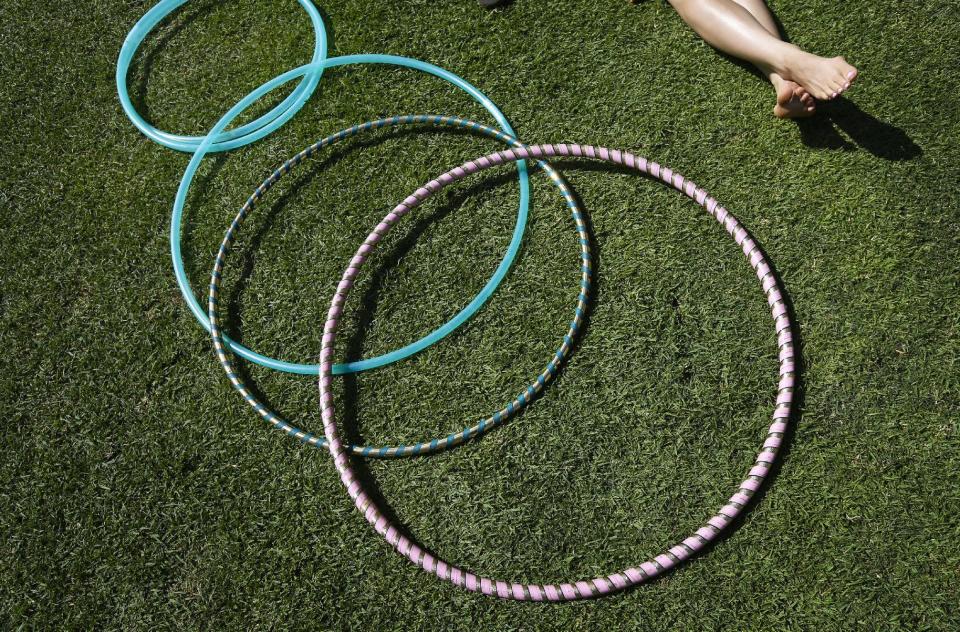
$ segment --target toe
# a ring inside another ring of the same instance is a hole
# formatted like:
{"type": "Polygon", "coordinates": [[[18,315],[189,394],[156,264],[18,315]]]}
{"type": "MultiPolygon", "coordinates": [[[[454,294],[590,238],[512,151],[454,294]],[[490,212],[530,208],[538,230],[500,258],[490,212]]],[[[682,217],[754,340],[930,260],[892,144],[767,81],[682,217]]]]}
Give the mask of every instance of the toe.
{"type": "Polygon", "coordinates": [[[837,68],[840,82],[844,84],[847,88],[858,76],[858,72],[857,68],[850,64],[844,59],[844,58],[840,57],[838,58],[839,63],[837,68]]]}
{"type": "Polygon", "coordinates": [[[828,100],[835,91],[834,84],[828,81],[821,81],[823,82],[818,82],[812,85],[808,85],[807,89],[810,95],[819,100],[828,100]]]}
{"type": "Polygon", "coordinates": [[[833,90],[839,92],[847,88],[852,81],[856,78],[857,74],[856,68],[850,64],[842,57],[835,57],[833,60],[833,66],[831,75],[829,81],[833,90]]]}
{"type": "Polygon", "coordinates": [[[787,105],[794,95],[794,91],[790,88],[789,84],[784,84],[776,89],[776,100],[777,104],[783,106],[787,105]]]}
{"type": "Polygon", "coordinates": [[[831,92],[832,90],[831,98],[835,98],[842,93],[845,89],[845,82],[841,79],[835,79],[831,84],[831,92]]]}

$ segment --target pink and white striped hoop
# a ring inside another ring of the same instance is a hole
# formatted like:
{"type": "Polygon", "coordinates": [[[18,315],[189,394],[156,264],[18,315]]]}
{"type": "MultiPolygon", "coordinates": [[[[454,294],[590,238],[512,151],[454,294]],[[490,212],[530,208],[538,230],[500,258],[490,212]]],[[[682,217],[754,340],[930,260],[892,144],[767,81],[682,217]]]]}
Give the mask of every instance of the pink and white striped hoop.
{"type": "Polygon", "coordinates": [[[357,251],[343,275],[332,301],[324,328],[320,361],[319,385],[323,426],[335,466],[347,491],[364,517],[399,552],[424,570],[465,589],[507,599],[541,601],[561,601],[597,597],[635,585],[664,573],[695,554],[716,538],[747,506],[774,464],[791,416],[796,371],[792,327],[783,291],[758,245],[736,218],[703,190],[668,168],[626,152],[585,145],[560,144],[530,146],[493,153],[451,170],[428,183],[395,207],[369,235],[357,251]],[[779,350],[779,375],[778,394],[768,435],[746,478],[724,506],[697,531],[660,554],[633,567],[605,576],[562,584],[527,584],[510,582],[478,576],[442,560],[405,536],[375,504],[354,472],[347,447],[342,443],[335,415],[331,389],[334,342],[343,307],[360,269],[377,244],[398,220],[428,197],[446,186],[471,174],[503,163],[529,158],[547,158],[555,156],[587,157],[626,166],[665,182],[694,200],[721,224],[741,248],[760,281],[774,320],[779,350]]]}

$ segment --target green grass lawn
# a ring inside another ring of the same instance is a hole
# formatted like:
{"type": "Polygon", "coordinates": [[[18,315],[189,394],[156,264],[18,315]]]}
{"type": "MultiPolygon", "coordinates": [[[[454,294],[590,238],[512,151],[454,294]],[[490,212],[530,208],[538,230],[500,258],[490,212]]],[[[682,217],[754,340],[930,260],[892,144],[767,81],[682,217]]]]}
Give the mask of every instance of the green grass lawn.
{"type": "MultiPolygon", "coordinates": [[[[524,0],[490,13],[471,0],[322,3],[335,55],[376,52],[420,57],[462,75],[498,102],[525,142],[582,142],[617,147],[655,158],[706,188],[743,221],[774,262],[794,305],[802,355],[800,406],[782,465],[763,497],[719,544],[666,577],[606,599],[562,605],[512,603],[468,593],[418,571],[375,534],[346,496],[327,455],[269,430],[231,387],[174,283],[168,249],[168,213],[188,156],[156,146],[133,128],[119,107],[112,75],[121,42],[152,1],[5,2],[0,3],[1,246],[0,251],[0,408],[7,423],[0,446],[0,624],[3,628],[616,629],[741,630],[956,629],[960,624],[960,110],[955,103],[960,12],[947,1],[771,2],[791,39],[819,54],[844,54],[862,73],[849,95],[803,125],[774,119],[770,86],[702,43],[664,2],[524,0]]],[[[478,573],[525,581],[563,581],[608,573],[640,562],[690,534],[736,490],[765,436],[776,389],[776,345],[766,301],[737,247],[701,208],[650,179],[566,159],[559,163],[589,212],[597,248],[597,288],[588,328],[559,380],[526,413],[481,439],[435,457],[361,464],[390,510],[422,544],[478,573]]],[[[330,295],[350,255],[388,209],[434,175],[499,145],[471,134],[383,131],[343,143],[284,179],[251,217],[226,271],[230,332],[255,349],[296,361],[315,361],[330,295]]],[[[342,381],[338,403],[350,436],[368,443],[411,442],[457,431],[504,405],[545,366],[572,316],[579,279],[577,234],[555,188],[537,173],[529,230],[516,265],[486,309],[449,339],[408,361],[342,381]]],[[[403,219],[363,273],[341,336],[340,360],[385,353],[448,321],[483,286],[508,246],[519,185],[507,166],[453,187],[403,219]]],[[[200,134],[255,85],[310,58],[314,37],[295,0],[194,0],[149,36],[130,76],[131,93],[144,115],[165,130],[200,134]]],[[[192,281],[204,289],[222,233],[249,193],[283,160],[328,133],[382,115],[428,112],[492,119],[476,103],[439,80],[406,70],[366,67],[331,70],[301,114],[265,141],[205,161],[186,211],[185,251],[192,281]]],[[[278,412],[314,431],[321,431],[315,380],[246,367],[251,379],[278,412]]]]}

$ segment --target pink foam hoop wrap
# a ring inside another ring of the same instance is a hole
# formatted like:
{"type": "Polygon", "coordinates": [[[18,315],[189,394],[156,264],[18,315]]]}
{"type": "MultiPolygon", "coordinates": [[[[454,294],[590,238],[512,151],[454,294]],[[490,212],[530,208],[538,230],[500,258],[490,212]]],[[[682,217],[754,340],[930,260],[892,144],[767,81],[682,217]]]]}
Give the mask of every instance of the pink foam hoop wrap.
{"type": "Polygon", "coordinates": [[[770,265],[747,231],[731,213],[701,189],[670,169],[623,151],[585,145],[559,144],[527,146],[493,153],[455,168],[418,190],[418,197],[410,197],[393,209],[367,238],[351,261],[333,297],[323,332],[319,385],[324,432],[341,480],[361,513],[388,541],[414,564],[442,579],[469,590],[505,599],[541,601],[562,601],[596,597],[620,590],[660,575],[700,551],[743,512],[771,470],[782,443],[781,436],[786,430],[793,404],[795,359],[791,319],[781,299],[786,295],[772,274],[770,265]],[[747,476],[727,503],[692,535],[638,565],[607,576],[558,584],[525,584],[478,576],[437,557],[398,534],[397,529],[375,504],[356,475],[340,436],[331,389],[332,359],[338,321],[355,279],[368,254],[397,221],[425,199],[421,192],[435,193],[449,184],[490,166],[523,158],[548,158],[555,156],[585,156],[627,166],[660,180],[688,196],[706,209],[742,248],[749,264],[760,280],[774,319],[778,345],[781,378],[773,418],[762,448],[747,476]]]}

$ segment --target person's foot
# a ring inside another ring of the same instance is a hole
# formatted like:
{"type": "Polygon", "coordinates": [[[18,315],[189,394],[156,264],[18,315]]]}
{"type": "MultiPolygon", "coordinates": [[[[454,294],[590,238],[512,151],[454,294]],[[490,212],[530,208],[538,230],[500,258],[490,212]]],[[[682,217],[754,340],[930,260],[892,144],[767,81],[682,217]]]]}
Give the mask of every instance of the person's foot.
{"type": "Polygon", "coordinates": [[[794,47],[792,53],[788,56],[783,68],[777,72],[785,79],[794,82],[805,89],[815,98],[821,100],[827,100],[835,98],[848,89],[857,76],[858,70],[841,57],[827,58],[811,54],[794,47]]]}
{"type": "Polygon", "coordinates": [[[812,116],[816,110],[816,102],[807,90],[795,82],[780,78],[772,79],[776,92],[776,104],[772,112],[779,118],[802,118],[812,116]]]}
{"type": "Polygon", "coordinates": [[[501,4],[505,4],[507,0],[478,0],[479,5],[486,8],[493,8],[501,4]]]}

